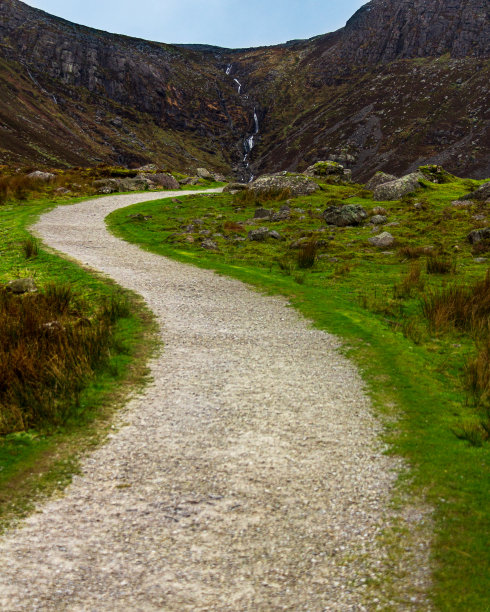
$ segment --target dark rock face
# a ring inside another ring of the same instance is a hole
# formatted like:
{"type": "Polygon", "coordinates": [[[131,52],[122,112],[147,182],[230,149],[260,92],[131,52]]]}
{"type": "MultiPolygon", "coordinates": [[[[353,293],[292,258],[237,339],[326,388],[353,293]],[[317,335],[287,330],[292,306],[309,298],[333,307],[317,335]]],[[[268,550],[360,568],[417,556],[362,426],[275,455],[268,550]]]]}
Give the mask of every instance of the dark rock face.
{"type": "Polygon", "coordinates": [[[485,201],[490,200],[490,181],[482,185],[475,191],[467,194],[460,199],[463,201],[470,200],[485,201]]]}

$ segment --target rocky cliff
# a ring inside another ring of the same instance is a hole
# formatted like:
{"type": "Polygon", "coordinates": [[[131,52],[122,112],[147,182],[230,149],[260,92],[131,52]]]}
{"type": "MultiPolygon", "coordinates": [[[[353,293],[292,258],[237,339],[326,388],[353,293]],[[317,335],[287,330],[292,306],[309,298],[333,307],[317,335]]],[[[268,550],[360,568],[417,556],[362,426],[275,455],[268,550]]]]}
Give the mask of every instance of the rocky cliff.
{"type": "Polygon", "coordinates": [[[346,160],[360,179],[379,168],[402,172],[424,162],[444,163],[453,172],[475,176],[490,175],[488,97],[490,41],[488,0],[373,0],[359,10],[339,32],[274,47],[233,51],[203,46],[173,46],[118,36],[72,24],[32,8],[16,0],[1,0],[0,11],[0,159],[3,163],[90,164],[105,161],[129,164],[154,160],[186,171],[203,164],[244,177],[266,171],[300,168],[328,156],[346,160]]]}

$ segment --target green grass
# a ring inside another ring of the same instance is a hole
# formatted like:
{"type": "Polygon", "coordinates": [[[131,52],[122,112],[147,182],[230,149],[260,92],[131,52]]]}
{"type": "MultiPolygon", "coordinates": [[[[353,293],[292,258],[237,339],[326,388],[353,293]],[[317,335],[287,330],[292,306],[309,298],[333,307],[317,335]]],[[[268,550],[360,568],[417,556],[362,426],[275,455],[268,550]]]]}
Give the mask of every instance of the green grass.
{"type": "Polygon", "coordinates": [[[111,300],[118,288],[73,263],[45,250],[36,241],[34,249],[25,246],[31,240],[27,228],[42,213],[53,207],[50,200],[38,200],[0,206],[0,285],[17,278],[32,277],[41,290],[54,286],[69,286],[78,303],[83,305],[83,315],[96,318],[101,308],[105,310],[105,317],[113,323],[109,357],[95,369],[95,374],[84,378],[82,389],[73,402],[63,406],[62,418],[58,415],[55,420],[47,421],[27,430],[0,436],[0,530],[6,528],[12,519],[27,512],[39,495],[51,494],[65,486],[76,471],[78,458],[86,449],[99,442],[111,426],[111,416],[132,388],[144,380],[146,360],[154,344],[150,341],[152,321],[141,300],[128,292],[123,293],[131,305],[130,310],[117,312],[111,300]]]}
{"type": "MultiPolygon", "coordinates": [[[[479,422],[479,409],[464,386],[462,373],[467,360],[476,353],[475,338],[460,330],[450,329],[443,333],[434,333],[423,316],[420,302],[428,289],[438,290],[450,283],[469,284],[484,277],[487,265],[476,262],[465,235],[481,223],[472,216],[486,212],[481,205],[468,210],[452,207],[450,203],[479,183],[457,179],[444,185],[427,184],[417,195],[395,202],[375,202],[361,186],[325,186],[317,195],[291,200],[292,218],[278,223],[261,220],[254,224],[247,224],[255,212],[245,196],[218,195],[190,196],[177,203],[167,200],[141,204],[111,214],[107,225],[118,235],[153,252],[234,277],[273,294],[282,294],[317,326],[345,338],[347,354],[359,365],[376,408],[386,416],[387,437],[395,453],[404,456],[412,469],[402,485],[416,496],[422,495],[434,509],[434,583],[431,595],[438,609],[448,611],[490,610],[490,518],[490,444],[475,445],[454,435],[458,428],[479,422]],[[369,223],[359,228],[326,228],[320,214],[333,199],[363,205],[368,212],[378,205],[386,208],[390,222],[400,223],[385,229],[396,237],[396,246],[384,252],[367,243],[372,233],[369,223]],[[426,273],[425,266],[428,255],[420,248],[420,272],[410,272],[414,262],[403,254],[406,247],[426,247],[454,265],[446,274],[426,273]],[[290,246],[301,237],[318,245],[317,258],[312,268],[299,268],[298,251],[290,246]],[[278,231],[285,240],[243,241],[250,229],[262,225],[278,231]],[[208,237],[218,245],[217,252],[203,251],[199,242],[208,237]],[[194,224],[194,230],[186,234],[182,228],[194,224]],[[142,212],[140,220],[129,217],[142,212]]],[[[273,202],[263,207],[277,210],[283,202],[273,202]]]]}

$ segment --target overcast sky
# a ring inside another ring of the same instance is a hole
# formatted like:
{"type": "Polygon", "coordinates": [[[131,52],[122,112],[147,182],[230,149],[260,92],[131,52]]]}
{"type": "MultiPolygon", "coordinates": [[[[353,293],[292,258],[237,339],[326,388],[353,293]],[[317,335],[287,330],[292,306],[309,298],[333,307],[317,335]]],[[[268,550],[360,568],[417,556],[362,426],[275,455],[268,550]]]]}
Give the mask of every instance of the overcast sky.
{"type": "Polygon", "coordinates": [[[129,35],[166,43],[204,43],[233,48],[275,44],[298,38],[305,38],[333,31],[343,26],[348,18],[368,0],[142,0],[35,0],[27,0],[27,4],[71,21],[111,32],[129,35]]]}

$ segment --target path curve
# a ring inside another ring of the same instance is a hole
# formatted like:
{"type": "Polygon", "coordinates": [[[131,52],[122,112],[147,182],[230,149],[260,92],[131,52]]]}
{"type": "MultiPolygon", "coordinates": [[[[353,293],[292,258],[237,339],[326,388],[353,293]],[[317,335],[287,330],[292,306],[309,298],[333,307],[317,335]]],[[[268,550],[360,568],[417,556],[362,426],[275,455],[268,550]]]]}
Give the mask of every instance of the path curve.
{"type": "Polygon", "coordinates": [[[120,284],[141,294],[157,317],[165,346],[164,352],[150,364],[154,381],[121,412],[119,430],[83,462],[83,470],[59,499],[52,500],[0,540],[0,609],[7,611],[35,610],[106,611],[172,611],[365,610],[366,584],[383,557],[376,536],[389,518],[386,508],[399,464],[384,455],[377,439],[380,427],[372,415],[356,369],[338,351],[338,340],[313,328],[280,298],[263,296],[240,282],[145,252],[110,235],[103,220],[112,210],[151,199],[185,195],[166,193],[113,196],[58,208],[43,216],[34,229],[48,245],[109,275],[120,284]]]}

